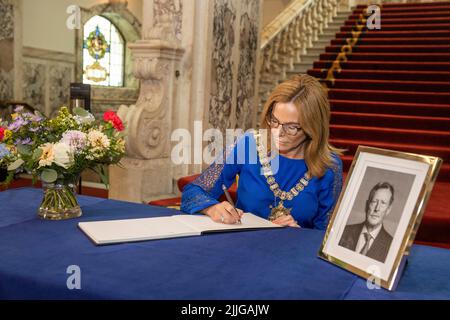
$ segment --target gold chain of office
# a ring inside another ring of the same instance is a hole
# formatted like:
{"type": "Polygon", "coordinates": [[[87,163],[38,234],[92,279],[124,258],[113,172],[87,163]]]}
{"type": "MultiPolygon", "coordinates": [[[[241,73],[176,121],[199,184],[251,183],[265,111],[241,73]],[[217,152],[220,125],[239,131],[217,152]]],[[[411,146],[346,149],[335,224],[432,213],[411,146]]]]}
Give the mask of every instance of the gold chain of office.
{"type": "Polygon", "coordinates": [[[263,173],[270,188],[273,193],[276,197],[280,198],[280,203],[274,208],[272,208],[269,220],[274,220],[281,216],[290,214],[291,209],[283,207],[283,202],[286,200],[291,200],[295,197],[299,195],[309,183],[308,172],[306,172],[304,176],[300,178],[298,183],[287,192],[282,190],[281,189],[276,181],[271,168],[269,159],[267,158],[267,154],[261,142],[261,134],[258,130],[258,133],[254,135],[256,143],[257,151],[260,162],[262,166],[263,173]]]}

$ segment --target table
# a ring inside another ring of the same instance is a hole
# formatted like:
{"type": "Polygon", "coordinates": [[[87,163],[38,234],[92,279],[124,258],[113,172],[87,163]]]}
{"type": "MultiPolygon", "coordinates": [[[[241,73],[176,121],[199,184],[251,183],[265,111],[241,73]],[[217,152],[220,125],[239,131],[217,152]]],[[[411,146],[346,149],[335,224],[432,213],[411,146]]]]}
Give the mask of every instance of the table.
{"type": "Polygon", "coordinates": [[[212,234],[201,236],[101,246],[95,246],[77,227],[77,222],[100,220],[159,216],[179,214],[177,210],[84,196],[78,196],[84,215],[76,219],[60,221],[40,220],[36,215],[42,196],[41,189],[24,188],[0,192],[0,299],[213,299],[426,299],[450,299],[450,250],[417,245],[413,246],[407,267],[396,291],[372,290],[367,289],[365,280],[318,258],[317,255],[324,233],[316,230],[291,228],[212,234]],[[67,268],[72,265],[79,266],[81,273],[81,289],[68,290],[66,282],[68,278],[67,268]]]}

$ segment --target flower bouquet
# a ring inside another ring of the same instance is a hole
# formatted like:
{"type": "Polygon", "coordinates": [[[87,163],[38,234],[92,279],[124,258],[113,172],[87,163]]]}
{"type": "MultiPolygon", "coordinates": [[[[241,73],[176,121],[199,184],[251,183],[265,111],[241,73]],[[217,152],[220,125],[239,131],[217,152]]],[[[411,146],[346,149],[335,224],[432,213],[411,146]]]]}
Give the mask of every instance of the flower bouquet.
{"type": "Polygon", "coordinates": [[[26,111],[21,107],[16,108],[9,122],[0,120],[0,167],[7,171],[3,184],[9,184],[18,173],[26,173],[32,175],[34,184],[39,178],[42,182],[44,194],[39,210],[39,216],[46,219],[64,219],[77,217],[82,214],[75,195],[76,184],[82,171],[91,169],[99,174],[104,184],[108,184],[107,176],[104,171],[104,165],[117,164],[125,153],[125,145],[123,135],[124,126],[120,118],[112,111],[105,112],[102,120],[96,121],[93,115],[84,109],[75,108],[71,114],[64,105],[58,112],[57,116],[49,120],[37,111],[33,113],[26,111]]]}

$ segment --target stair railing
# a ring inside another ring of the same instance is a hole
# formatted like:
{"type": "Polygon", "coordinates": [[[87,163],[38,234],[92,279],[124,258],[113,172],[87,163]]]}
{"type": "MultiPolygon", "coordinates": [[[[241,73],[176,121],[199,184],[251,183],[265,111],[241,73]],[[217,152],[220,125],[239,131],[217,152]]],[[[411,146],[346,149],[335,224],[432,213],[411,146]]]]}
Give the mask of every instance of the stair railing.
{"type": "Polygon", "coordinates": [[[260,71],[259,110],[263,109],[262,102],[266,101],[270,93],[263,84],[273,87],[280,81],[285,80],[287,71],[293,69],[293,64],[302,62],[302,57],[318,38],[324,31],[337,15],[338,4],[340,0],[294,0],[287,8],[262,30],[260,53],[261,66],[260,71]]]}

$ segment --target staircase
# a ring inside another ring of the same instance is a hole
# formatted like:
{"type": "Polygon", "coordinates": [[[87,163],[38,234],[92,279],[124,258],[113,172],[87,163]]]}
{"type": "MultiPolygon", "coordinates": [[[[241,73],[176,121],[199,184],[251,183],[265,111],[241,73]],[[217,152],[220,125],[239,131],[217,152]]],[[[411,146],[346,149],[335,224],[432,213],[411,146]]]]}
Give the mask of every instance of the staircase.
{"type": "Polygon", "coordinates": [[[306,72],[318,58],[348,16],[349,11],[339,11],[339,0],[295,0],[284,11],[262,30],[261,41],[261,67],[259,83],[258,120],[264,104],[275,85],[285,80],[291,73],[306,72]]]}
{"type": "MultiPolygon", "coordinates": [[[[441,157],[444,160],[416,240],[423,243],[450,247],[450,202],[448,196],[450,192],[450,1],[427,3],[387,4],[381,5],[381,30],[367,30],[365,6],[358,6],[349,14],[340,12],[302,57],[302,61],[294,64],[284,73],[286,77],[298,73],[307,73],[319,79],[328,89],[332,115],[330,129],[331,143],[335,146],[349,150],[342,158],[345,172],[349,169],[358,145],[364,145],[441,157]]],[[[263,92],[270,91],[267,84],[261,83],[263,92]]],[[[271,88],[284,79],[276,78],[271,88]]],[[[262,95],[260,109],[267,97],[262,95]]]]}
{"type": "MultiPolygon", "coordinates": [[[[286,78],[299,73],[307,73],[308,70],[313,68],[313,63],[320,59],[320,54],[324,52],[326,47],[329,45],[331,40],[335,38],[336,33],[339,32],[340,28],[344,23],[352,11],[346,10],[342,10],[337,12],[337,14],[324,30],[322,34],[318,35],[318,40],[312,41],[312,46],[305,49],[304,54],[302,54],[300,62],[293,62],[293,69],[287,69],[285,72],[286,78]]],[[[262,107],[267,99],[267,92],[270,92],[274,87],[273,81],[261,81],[259,89],[260,94],[264,97],[260,102],[260,107],[258,110],[258,114],[257,119],[259,119],[262,111],[262,107]]],[[[278,79],[278,83],[284,82],[284,78],[278,79]]]]}
{"type": "Polygon", "coordinates": [[[332,79],[325,80],[331,67],[343,45],[347,44],[347,38],[351,38],[357,24],[362,24],[361,17],[366,6],[358,6],[348,18],[335,37],[325,49],[308,73],[326,82],[329,88],[329,95],[332,113],[331,130],[332,143],[339,147],[347,148],[350,154],[344,157],[345,170],[349,167],[354,153],[359,145],[367,145],[397,150],[439,156],[445,160],[438,177],[439,181],[450,182],[450,2],[439,3],[387,4],[381,7],[381,30],[369,30],[365,26],[345,62],[340,62],[340,69],[334,71],[332,79]]]}
{"type": "MultiPolygon", "coordinates": [[[[289,77],[296,74],[301,73],[307,73],[308,70],[313,68],[313,63],[320,59],[320,54],[324,52],[326,47],[329,45],[331,40],[335,38],[336,33],[339,32],[340,28],[344,23],[348,17],[351,11],[347,10],[341,10],[337,12],[337,16],[333,18],[333,22],[329,23],[323,34],[319,35],[317,41],[313,41],[313,44],[311,48],[306,49],[306,54],[302,58],[301,62],[297,63],[294,63],[294,67],[293,70],[288,70],[285,74],[289,77]]],[[[282,83],[282,80],[278,81],[282,83]]]]}

